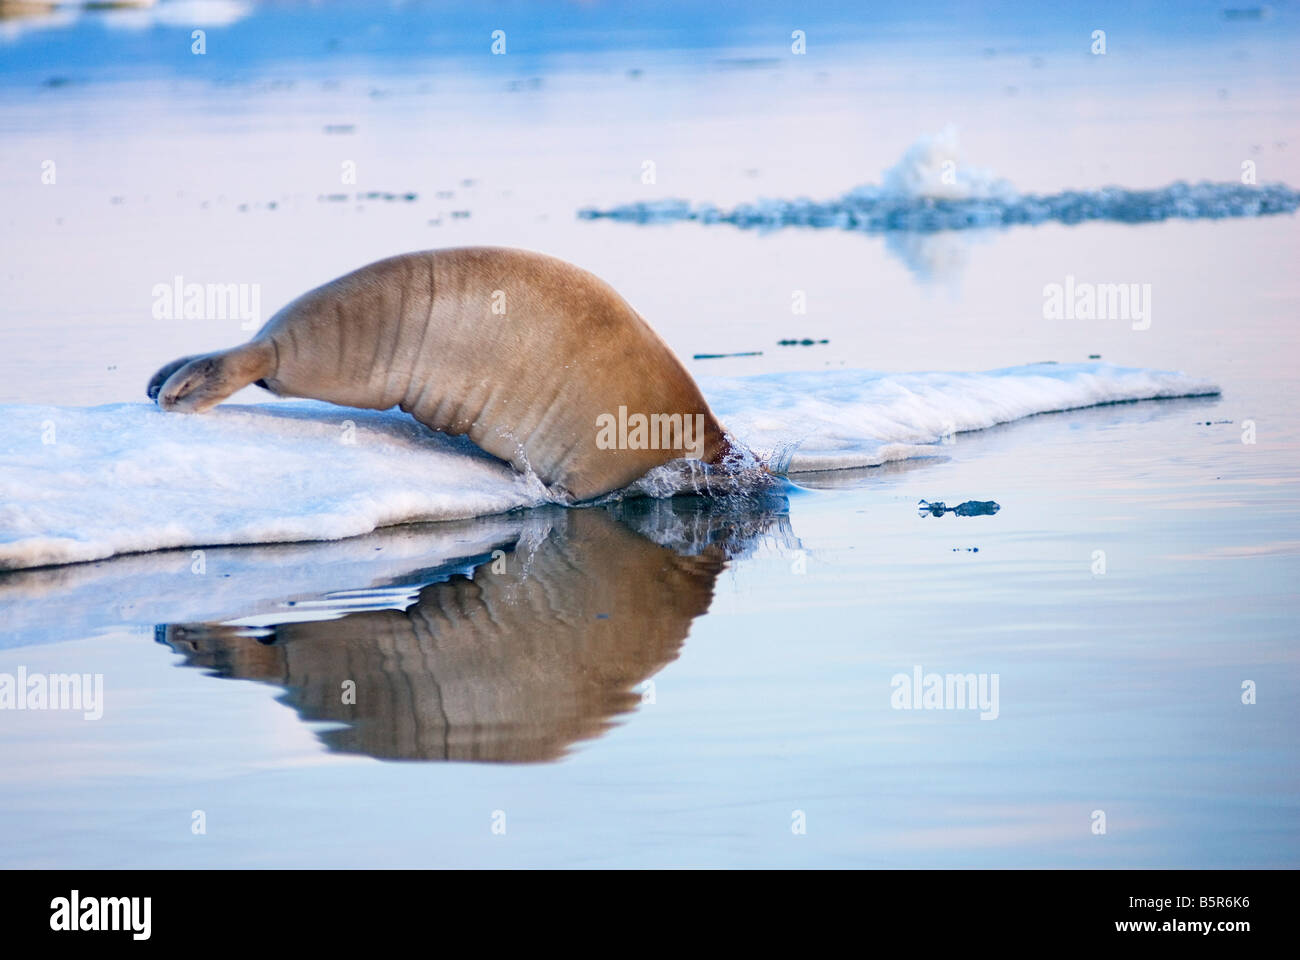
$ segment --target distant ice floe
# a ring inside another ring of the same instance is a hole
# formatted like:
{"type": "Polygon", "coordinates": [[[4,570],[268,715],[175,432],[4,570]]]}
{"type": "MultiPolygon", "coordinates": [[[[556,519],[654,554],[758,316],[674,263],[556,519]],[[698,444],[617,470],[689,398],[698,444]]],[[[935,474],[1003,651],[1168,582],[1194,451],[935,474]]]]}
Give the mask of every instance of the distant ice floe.
{"type": "Polygon", "coordinates": [[[0,40],[16,40],[22,35],[35,30],[65,28],[75,25],[84,17],[111,29],[143,30],[158,26],[201,28],[229,26],[252,14],[252,5],[242,0],[53,0],[49,2],[0,2],[0,40]]]}
{"type": "Polygon", "coordinates": [[[123,29],[146,29],[156,25],[187,27],[225,27],[240,21],[252,13],[252,4],[239,0],[151,0],[145,3],[130,2],[116,5],[116,9],[103,10],[102,15],[106,26],[123,29]]]}
{"type": "MultiPolygon", "coordinates": [[[[435,433],[396,411],[378,412],[299,401],[245,406],[225,404],[202,416],[165,414],[149,403],[124,403],[88,408],[0,404],[0,570],[63,564],[168,548],[341,539],[399,523],[486,516],[549,502],[544,485],[480,451],[466,440],[435,433]]],[[[1018,367],[982,373],[887,374],[862,371],[769,374],[742,378],[701,378],[701,386],[726,427],[773,465],[790,473],[859,467],[936,454],[944,437],[1039,413],[1113,402],[1217,393],[1215,385],[1182,374],[1090,363],[1018,367]]],[[[639,491],[663,496],[674,491],[670,484],[641,482],[639,491]]]]}
{"type": "Polygon", "coordinates": [[[1213,219],[1294,213],[1300,205],[1300,193],[1284,184],[1196,183],[1177,182],[1159,189],[1137,190],[1114,187],[1044,194],[1021,194],[1006,180],[960,162],[956,133],[949,127],[937,135],[920,139],[883,176],[881,185],[862,185],[837,198],[821,201],[806,199],[764,199],[725,210],[713,204],[674,199],[635,202],[603,209],[583,208],[577,215],[585,219],[604,219],[643,224],[694,221],[706,224],[725,223],[745,229],[775,229],[787,227],[831,228],[875,233],[908,232],[926,234],[1049,222],[1075,224],[1090,221],[1137,223],[1179,219],[1213,219]]]}

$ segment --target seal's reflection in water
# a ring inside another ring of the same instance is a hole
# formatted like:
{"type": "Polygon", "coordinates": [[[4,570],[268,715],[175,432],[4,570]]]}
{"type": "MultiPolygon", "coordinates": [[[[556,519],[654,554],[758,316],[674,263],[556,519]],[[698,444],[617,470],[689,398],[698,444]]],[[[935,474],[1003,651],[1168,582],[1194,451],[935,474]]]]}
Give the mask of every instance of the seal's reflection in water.
{"type": "Polygon", "coordinates": [[[641,700],[635,688],[676,658],[693,620],[709,609],[716,579],[730,560],[748,553],[762,538],[792,544],[784,496],[774,496],[730,506],[700,498],[644,499],[591,508],[535,510],[516,543],[451,574],[423,572],[411,588],[415,600],[403,609],[356,610],[333,619],[281,622],[266,626],[195,623],[158,626],[158,636],[194,665],[222,677],[261,680],[287,689],[282,699],[306,721],[333,721],[346,725],[319,733],[329,749],[386,759],[530,762],[557,759],[575,742],[598,735],[641,700]],[[348,680],[355,684],[355,697],[344,697],[348,680]]]}

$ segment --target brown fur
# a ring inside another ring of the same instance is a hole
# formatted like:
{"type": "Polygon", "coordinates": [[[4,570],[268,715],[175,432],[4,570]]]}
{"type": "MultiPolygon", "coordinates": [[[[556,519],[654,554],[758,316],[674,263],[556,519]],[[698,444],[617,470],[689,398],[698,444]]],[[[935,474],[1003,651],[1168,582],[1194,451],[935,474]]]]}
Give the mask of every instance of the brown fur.
{"type": "Polygon", "coordinates": [[[596,418],[626,408],[629,414],[703,416],[704,432],[699,458],[716,464],[732,449],[724,431],[686,368],[634,309],[607,284],[575,266],[541,254],[501,248],[458,248],[410,254],[379,261],[306,293],[278,312],[250,342],[230,350],[172,362],[152,377],[148,393],[163,409],[202,412],[254,381],[275,393],[374,409],[399,406],[425,425],[452,434],[467,434],[478,446],[524,470],[532,469],[557,495],[585,500],[625,486],[654,467],[696,452],[680,449],[600,449],[596,418]]]}

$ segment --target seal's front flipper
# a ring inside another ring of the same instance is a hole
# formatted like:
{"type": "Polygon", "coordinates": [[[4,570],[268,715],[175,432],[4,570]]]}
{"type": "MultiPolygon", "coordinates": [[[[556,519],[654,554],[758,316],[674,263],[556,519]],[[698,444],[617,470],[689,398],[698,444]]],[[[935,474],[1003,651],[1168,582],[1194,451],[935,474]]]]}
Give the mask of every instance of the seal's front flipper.
{"type": "Polygon", "coordinates": [[[149,391],[163,410],[202,413],[245,386],[275,375],[275,352],[272,344],[254,341],[229,350],[180,360],[161,369],[151,381],[149,391]],[[155,382],[161,378],[161,385],[155,389],[155,382]]]}
{"type": "Polygon", "coordinates": [[[147,388],[147,395],[150,400],[157,400],[159,394],[163,385],[172,374],[182,367],[194,360],[198,359],[203,355],[195,355],[180,358],[165,365],[156,372],[149,381],[147,388]]]}

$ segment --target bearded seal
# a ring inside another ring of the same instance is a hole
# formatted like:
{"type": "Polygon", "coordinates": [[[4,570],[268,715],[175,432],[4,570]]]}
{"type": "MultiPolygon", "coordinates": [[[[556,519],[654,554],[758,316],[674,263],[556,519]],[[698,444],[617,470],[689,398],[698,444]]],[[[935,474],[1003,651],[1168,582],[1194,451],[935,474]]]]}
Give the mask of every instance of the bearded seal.
{"type": "Polygon", "coordinates": [[[378,261],[305,293],[277,312],[249,342],[228,350],[179,359],[161,368],[148,383],[148,394],[163,410],[201,413],[253,382],[277,395],[316,399],[353,407],[385,410],[396,406],[434,430],[468,437],[485,451],[539,477],[558,500],[586,501],[626,486],[657,466],[682,457],[717,464],[737,450],[684,366],[645,320],[605,282],[570,263],[534,252],[506,248],[474,247],[416,252],[378,261]]]}

